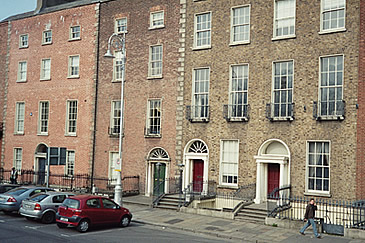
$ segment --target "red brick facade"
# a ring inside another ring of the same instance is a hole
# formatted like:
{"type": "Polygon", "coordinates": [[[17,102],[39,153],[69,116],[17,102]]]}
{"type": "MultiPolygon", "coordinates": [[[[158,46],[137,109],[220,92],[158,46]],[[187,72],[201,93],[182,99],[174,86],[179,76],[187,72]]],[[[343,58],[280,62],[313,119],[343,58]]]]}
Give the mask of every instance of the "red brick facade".
{"type": "MultiPolygon", "coordinates": [[[[6,64],[7,58],[7,54],[8,28],[8,24],[9,23],[5,22],[4,23],[0,23],[0,121],[4,120],[3,119],[3,112],[5,91],[5,87],[7,76],[7,68],[6,64]]],[[[0,156],[1,158],[3,131],[3,126],[1,121],[0,132],[1,136],[0,145],[0,156]]],[[[0,167],[2,167],[1,164],[0,162],[0,167]]]]}
{"type": "Polygon", "coordinates": [[[98,86],[97,119],[95,153],[95,176],[110,175],[109,163],[111,163],[111,153],[118,153],[119,137],[107,134],[110,127],[111,102],[120,100],[121,82],[113,82],[113,61],[103,57],[107,50],[107,42],[109,37],[114,31],[115,18],[127,17],[126,51],[125,92],[125,107],[124,124],[123,161],[122,176],[140,176],[142,191],[145,184],[146,173],[151,165],[147,160],[149,152],[155,148],[161,148],[167,152],[170,159],[167,165],[166,177],[174,176],[176,171],[175,160],[176,120],[176,105],[178,54],[179,26],[179,1],[161,0],[142,1],[127,0],[123,1],[112,1],[100,4],[100,13],[99,78],[98,86]],[[161,99],[161,115],[161,137],[149,137],[145,135],[148,99],[161,99]],[[163,47],[163,69],[161,78],[148,78],[149,47],[160,43],[163,47]],[[164,11],[164,28],[150,29],[150,12],[164,11]]]}
{"type": "Polygon", "coordinates": [[[358,112],[357,135],[357,191],[356,189],[358,199],[365,199],[365,1],[360,1],[360,27],[359,31],[360,35],[359,48],[359,69],[358,92],[358,112]]]}
{"type": "MultiPolygon", "coordinates": [[[[2,159],[2,164],[5,169],[11,168],[14,163],[14,148],[22,148],[22,162],[21,169],[33,169],[38,170],[38,159],[43,156],[40,147],[64,147],[68,150],[75,151],[75,173],[88,173],[91,169],[93,125],[92,119],[94,110],[95,62],[96,25],[97,21],[95,9],[97,5],[91,4],[25,18],[11,21],[10,50],[6,103],[4,123],[4,153],[2,159]],[[66,134],[67,100],[77,100],[77,118],[76,133],[72,136],[66,134]],[[49,101],[48,133],[40,134],[39,129],[39,101],[49,101]],[[24,102],[25,106],[24,119],[24,134],[15,134],[16,102],[24,102]],[[79,55],[79,78],[68,78],[69,55],[79,55]],[[41,60],[47,58],[51,59],[50,80],[41,80],[40,76],[41,70],[41,60]],[[25,83],[17,81],[19,61],[27,61],[27,75],[25,83]],[[77,40],[70,40],[70,26],[81,26],[81,38],[77,40]],[[52,44],[42,44],[42,33],[46,30],[52,30],[52,44]],[[28,48],[19,48],[19,35],[28,34],[28,48]]],[[[65,173],[64,166],[52,166],[51,171],[57,173],[65,173]]]]}

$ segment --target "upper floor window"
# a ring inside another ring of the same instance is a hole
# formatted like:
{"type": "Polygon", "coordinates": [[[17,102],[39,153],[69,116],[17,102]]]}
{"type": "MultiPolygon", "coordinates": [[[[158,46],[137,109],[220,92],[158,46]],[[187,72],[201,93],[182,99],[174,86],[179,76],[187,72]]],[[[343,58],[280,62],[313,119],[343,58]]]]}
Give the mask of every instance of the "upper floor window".
{"type": "Polygon", "coordinates": [[[40,79],[43,80],[49,80],[51,76],[50,77],[51,71],[51,59],[42,59],[41,64],[41,70],[40,79]]]}
{"type": "Polygon", "coordinates": [[[81,38],[81,27],[79,26],[71,26],[70,29],[70,40],[76,40],[81,38]]]}
{"type": "Polygon", "coordinates": [[[241,7],[236,7],[232,8],[231,13],[231,44],[249,43],[250,39],[250,6],[243,6],[241,7]]]}
{"type": "Polygon", "coordinates": [[[75,159],[75,151],[67,151],[66,163],[65,170],[66,170],[65,173],[67,175],[72,176],[74,175],[75,159]]]}
{"type": "Polygon", "coordinates": [[[76,135],[77,121],[77,110],[78,112],[77,101],[75,100],[69,100],[71,101],[67,101],[67,108],[66,127],[66,135],[76,135]]]}
{"type": "Polygon", "coordinates": [[[163,60],[162,62],[163,54],[163,49],[162,45],[157,45],[155,46],[151,46],[150,48],[149,67],[149,77],[161,77],[162,75],[162,68],[163,60]]]}
{"type": "Polygon", "coordinates": [[[25,110],[25,103],[23,102],[17,102],[16,105],[15,118],[15,122],[14,133],[17,134],[24,134],[24,128],[25,110]]]}
{"type": "Polygon", "coordinates": [[[74,55],[76,56],[70,56],[69,59],[69,64],[68,73],[69,71],[68,76],[71,77],[79,77],[79,55],[74,55]]]}
{"type": "Polygon", "coordinates": [[[150,28],[152,29],[156,28],[160,28],[164,27],[164,11],[157,11],[159,12],[154,12],[150,14],[150,28]]]}
{"type": "Polygon", "coordinates": [[[194,47],[197,48],[209,48],[211,45],[211,14],[209,11],[208,13],[198,14],[195,15],[195,28],[194,43],[194,47]]]}
{"type": "Polygon", "coordinates": [[[23,149],[21,148],[14,148],[13,166],[18,172],[21,171],[22,167],[22,155],[23,149]]]}
{"type": "Polygon", "coordinates": [[[28,34],[22,34],[24,35],[20,35],[19,40],[19,48],[24,48],[28,47],[28,34]]]}
{"type": "Polygon", "coordinates": [[[203,68],[199,69],[195,69],[193,73],[193,88],[192,111],[192,115],[193,119],[205,119],[209,118],[209,89],[210,69],[208,68],[203,68]]]}
{"type": "Polygon", "coordinates": [[[220,164],[220,178],[221,184],[225,185],[229,185],[236,186],[238,183],[238,171],[239,149],[239,141],[237,140],[221,140],[220,164]]]}
{"type": "Polygon", "coordinates": [[[311,141],[307,143],[307,192],[313,192],[324,193],[328,194],[330,190],[330,143],[325,141],[311,141]]]}
{"type": "Polygon", "coordinates": [[[146,136],[147,135],[160,135],[161,133],[161,100],[159,99],[148,100],[147,122],[146,136]]]}
{"type": "Polygon", "coordinates": [[[18,73],[17,77],[18,75],[17,81],[26,81],[27,79],[27,63],[26,61],[22,61],[18,63],[18,73]]]}
{"type": "Polygon", "coordinates": [[[283,37],[294,36],[295,34],[295,20],[296,4],[296,0],[275,0],[274,25],[274,38],[276,37],[278,38],[283,37]]]}
{"type": "Polygon", "coordinates": [[[127,31],[127,19],[126,17],[124,18],[116,19],[115,22],[115,33],[126,33],[127,31]]]}
{"type": "Polygon", "coordinates": [[[321,31],[326,32],[328,32],[340,30],[344,30],[345,28],[345,17],[346,1],[344,0],[322,0],[321,3],[321,31]]]}
{"type": "Polygon", "coordinates": [[[41,101],[39,104],[39,115],[38,130],[39,134],[46,135],[48,134],[49,116],[49,102],[47,101],[41,101]]]}
{"type": "Polygon", "coordinates": [[[339,55],[337,56],[329,56],[320,58],[320,78],[319,101],[319,112],[318,114],[321,119],[328,119],[342,117],[344,114],[343,91],[343,78],[344,66],[343,55],[339,55]]]}
{"type": "Polygon", "coordinates": [[[48,31],[44,31],[43,34],[42,40],[42,44],[51,44],[52,42],[52,30],[46,30],[48,31]]]}
{"type": "Polygon", "coordinates": [[[113,135],[118,135],[120,132],[121,111],[121,101],[119,100],[117,101],[112,101],[112,105],[111,109],[112,109],[111,113],[110,128],[110,134],[113,135]]]}
{"type": "Polygon", "coordinates": [[[122,61],[123,55],[121,51],[115,51],[114,56],[116,57],[113,60],[114,69],[113,70],[113,81],[122,81],[123,77],[123,59],[122,61]]]}

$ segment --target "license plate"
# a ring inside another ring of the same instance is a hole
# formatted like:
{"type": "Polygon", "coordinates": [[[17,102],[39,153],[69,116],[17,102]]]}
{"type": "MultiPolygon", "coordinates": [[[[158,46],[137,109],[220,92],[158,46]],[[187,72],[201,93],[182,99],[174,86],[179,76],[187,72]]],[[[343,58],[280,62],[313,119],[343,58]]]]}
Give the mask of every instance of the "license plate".
{"type": "Polygon", "coordinates": [[[65,218],[61,217],[60,220],[63,221],[68,222],[68,218],[65,218]]]}

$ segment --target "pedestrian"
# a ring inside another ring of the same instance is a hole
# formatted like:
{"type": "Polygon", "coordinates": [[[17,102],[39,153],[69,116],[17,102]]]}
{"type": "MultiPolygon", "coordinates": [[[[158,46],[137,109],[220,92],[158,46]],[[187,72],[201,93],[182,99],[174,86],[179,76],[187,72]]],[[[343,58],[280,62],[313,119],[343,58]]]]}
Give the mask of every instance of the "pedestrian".
{"type": "Polygon", "coordinates": [[[312,225],[313,231],[316,238],[321,238],[321,236],[322,235],[318,234],[316,224],[314,220],[315,216],[315,212],[317,209],[317,207],[313,198],[311,198],[309,204],[307,205],[304,217],[304,221],[307,222],[304,226],[300,231],[300,234],[305,235],[304,232],[310,225],[312,225]]]}
{"type": "Polygon", "coordinates": [[[11,171],[10,179],[11,183],[12,184],[17,184],[17,181],[18,173],[17,171],[14,166],[11,171]]]}

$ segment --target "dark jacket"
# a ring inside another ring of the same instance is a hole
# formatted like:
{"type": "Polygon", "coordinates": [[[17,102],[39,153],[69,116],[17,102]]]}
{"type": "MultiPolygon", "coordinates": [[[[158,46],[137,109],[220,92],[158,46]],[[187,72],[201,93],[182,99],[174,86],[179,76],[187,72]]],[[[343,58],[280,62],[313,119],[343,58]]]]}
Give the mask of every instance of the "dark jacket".
{"type": "Polygon", "coordinates": [[[313,219],[315,216],[315,211],[317,210],[317,206],[310,204],[308,204],[306,208],[306,211],[304,217],[306,219],[313,219]]]}

